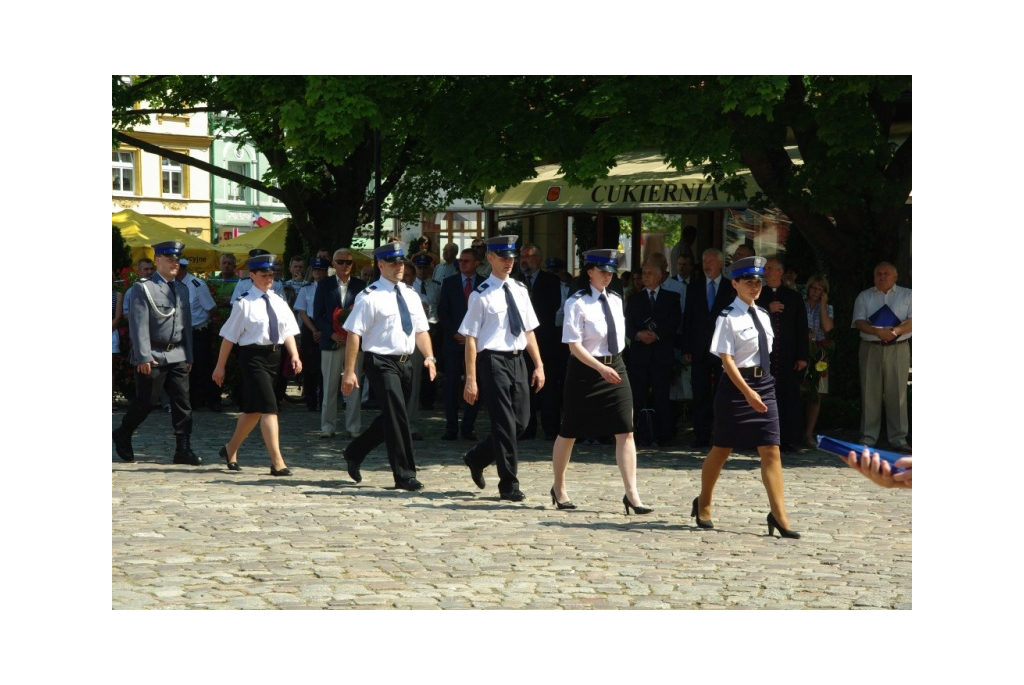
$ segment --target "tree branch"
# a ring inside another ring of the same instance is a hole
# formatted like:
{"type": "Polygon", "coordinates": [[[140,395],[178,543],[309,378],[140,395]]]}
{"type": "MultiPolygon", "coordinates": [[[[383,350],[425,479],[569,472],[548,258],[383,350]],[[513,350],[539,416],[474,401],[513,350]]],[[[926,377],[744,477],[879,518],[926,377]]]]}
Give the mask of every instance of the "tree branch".
{"type": "Polygon", "coordinates": [[[258,180],[241,175],[213,165],[207,162],[193,158],[188,155],[150,143],[115,129],[113,133],[114,139],[131,145],[151,153],[206,171],[212,175],[234,181],[240,184],[284,201],[284,195],[278,188],[264,184],[258,180]]]}

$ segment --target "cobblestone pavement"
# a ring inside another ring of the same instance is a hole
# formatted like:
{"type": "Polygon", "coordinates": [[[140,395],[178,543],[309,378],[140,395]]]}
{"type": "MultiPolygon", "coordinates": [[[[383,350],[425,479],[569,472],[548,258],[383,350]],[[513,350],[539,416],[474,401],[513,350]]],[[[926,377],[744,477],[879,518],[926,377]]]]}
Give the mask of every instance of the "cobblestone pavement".
{"type": "MultiPolygon", "coordinates": [[[[520,481],[528,500],[522,503],[499,502],[494,467],[487,469],[488,489],[478,491],[460,459],[470,443],[441,441],[442,412],[425,412],[418,426],[427,439],[414,445],[423,492],[395,491],[384,448],[374,451],[364,464],[362,484],[350,481],[341,452],[347,439],[319,440],[319,413],[309,413],[301,403],[286,403],[281,412],[282,447],[293,477],[274,478],[257,429],[242,446],[239,473],[228,471],[216,454],[230,436],[237,416],[228,405],[223,414],[196,411],[192,446],[207,464],[201,467],[171,465],[174,443],[167,415],[155,410],[134,436],[137,463],[124,463],[112,453],[112,607],[116,609],[181,608],[603,609],[776,608],[809,609],[912,609],[912,491],[879,489],[833,457],[819,452],[784,456],[787,506],[792,526],[804,535],[799,541],[767,536],[767,504],[756,457],[736,454],[727,464],[715,492],[714,530],[698,530],[689,514],[691,500],[698,494],[702,454],[688,448],[642,449],[638,455],[640,492],[653,514],[624,516],[621,501],[623,490],[611,445],[576,446],[569,472],[569,494],[579,509],[559,512],[551,503],[550,442],[535,440],[520,442],[520,481]]],[[[113,410],[113,427],[118,426],[124,409],[113,410]]],[[[487,429],[486,414],[481,413],[477,433],[487,429]]],[[[376,412],[363,410],[364,428],[376,412]]]]}

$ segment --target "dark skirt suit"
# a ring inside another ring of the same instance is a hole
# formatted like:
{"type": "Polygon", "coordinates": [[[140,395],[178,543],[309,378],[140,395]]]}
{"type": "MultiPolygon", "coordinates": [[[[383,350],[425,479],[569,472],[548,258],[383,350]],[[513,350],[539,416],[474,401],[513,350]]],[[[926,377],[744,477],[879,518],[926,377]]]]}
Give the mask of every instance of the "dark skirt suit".
{"type": "Polygon", "coordinates": [[[714,401],[713,446],[740,449],[750,449],[763,446],[780,444],[779,418],[774,381],[767,366],[760,367],[761,353],[758,342],[759,334],[751,316],[757,314],[765,332],[768,343],[767,356],[774,341],[769,314],[764,309],[754,305],[752,314],[749,307],[739,297],[719,314],[711,343],[710,353],[720,357],[724,354],[732,355],[733,359],[750,388],[759,394],[767,409],[764,413],[756,412],[727,374],[723,373],[718,384],[714,401]]]}
{"type": "MultiPolygon", "coordinates": [[[[612,355],[608,339],[610,331],[598,293],[592,285],[571,295],[566,301],[562,337],[562,343],[578,342],[596,358],[615,369],[623,381],[616,385],[605,380],[599,372],[574,357],[570,357],[566,372],[563,396],[563,415],[559,436],[567,438],[588,439],[614,434],[624,434],[633,432],[633,402],[629,379],[621,353],[612,355]]],[[[609,290],[605,291],[615,326],[619,351],[625,347],[625,321],[621,296],[609,290]]]]}

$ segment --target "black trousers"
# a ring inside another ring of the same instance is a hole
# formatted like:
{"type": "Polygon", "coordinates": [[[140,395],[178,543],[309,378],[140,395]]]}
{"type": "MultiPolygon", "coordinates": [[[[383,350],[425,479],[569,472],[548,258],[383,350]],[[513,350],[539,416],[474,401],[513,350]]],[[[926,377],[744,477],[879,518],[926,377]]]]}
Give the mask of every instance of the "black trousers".
{"type": "Polygon", "coordinates": [[[800,395],[800,385],[805,372],[789,370],[781,370],[775,378],[776,396],[779,415],[781,441],[782,445],[793,446],[802,444],[804,432],[804,413],[800,395]]]}
{"type": "MultiPolygon", "coordinates": [[[[459,410],[463,405],[462,393],[463,389],[462,378],[465,367],[465,358],[464,347],[444,346],[444,371],[443,394],[447,433],[459,433],[459,410]]],[[[465,435],[473,432],[480,405],[479,401],[471,405],[465,404],[461,432],[465,435]]]]}
{"type": "Polygon", "coordinates": [[[193,329],[193,353],[194,361],[189,377],[191,404],[195,406],[207,405],[212,406],[220,405],[220,388],[212,381],[212,373],[214,366],[214,358],[212,336],[212,330],[209,324],[201,329],[193,329]]]}
{"type": "Polygon", "coordinates": [[[403,363],[389,356],[363,352],[363,371],[380,406],[381,412],[364,432],[359,435],[345,450],[346,459],[361,463],[371,451],[384,442],[387,450],[389,462],[396,482],[415,477],[416,471],[413,454],[412,439],[406,407],[411,394],[412,380],[412,355],[403,363]]]}
{"type": "Polygon", "coordinates": [[[159,406],[161,392],[166,390],[170,402],[172,427],[176,435],[192,435],[192,411],[189,396],[189,377],[186,361],[151,366],[151,373],[146,375],[135,372],[137,397],[131,404],[121,422],[120,430],[129,436],[146,418],[154,406],[159,406]]]}
{"type": "Polygon", "coordinates": [[[634,422],[639,418],[640,410],[648,406],[655,411],[655,439],[661,443],[669,442],[673,436],[674,430],[669,399],[672,374],[671,364],[634,363],[627,367],[634,409],[634,422]],[[650,400],[648,403],[648,390],[650,390],[650,400]]]}
{"type": "Polygon", "coordinates": [[[303,368],[303,396],[306,406],[311,410],[317,409],[322,395],[323,380],[322,375],[319,343],[313,340],[313,333],[305,328],[300,335],[300,357],[303,368]]]}
{"type": "Polygon", "coordinates": [[[692,403],[695,440],[710,444],[714,419],[713,403],[715,390],[723,373],[722,365],[719,358],[710,354],[694,355],[691,367],[691,380],[693,396],[692,403]]]}
{"type": "Polygon", "coordinates": [[[499,493],[508,494],[519,488],[517,473],[518,462],[517,439],[524,431],[529,420],[530,393],[524,351],[515,356],[505,353],[484,350],[478,354],[476,364],[479,399],[485,400],[491,423],[491,432],[465,455],[470,463],[481,468],[495,464],[499,475],[499,493]]]}
{"type": "MultiPolygon", "coordinates": [[[[542,357],[545,373],[545,385],[539,393],[530,393],[530,404],[528,424],[524,432],[525,436],[534,437],[537,432],[537,414],[540,414],[540,425],[547,437],[552,438],[556,437],[560,428],[562,396],[562,382],[564,381],[565,365],[555,361],[556,354],[550,351],[542,357]]],[[[527,370],[527,379],[531,378],[535,368],[532,359],[527,356],[526,360],[527,370]]]]}
{"type": "MultiPolygon", "coordinates": [[[[424,374],[421,379],[420,398],[420,407],[426,409],[433,409],[441,380],[437,378],[433,380],[429,379],[429,374],[424,374]]],[[[431,339],[432,349],[436,357],[439,353],[440,347],[440,325],[432,322],[429,326],[429,334],[431,339]]],[[[444,364],[443,353],[440,362],[444,364]]]]}

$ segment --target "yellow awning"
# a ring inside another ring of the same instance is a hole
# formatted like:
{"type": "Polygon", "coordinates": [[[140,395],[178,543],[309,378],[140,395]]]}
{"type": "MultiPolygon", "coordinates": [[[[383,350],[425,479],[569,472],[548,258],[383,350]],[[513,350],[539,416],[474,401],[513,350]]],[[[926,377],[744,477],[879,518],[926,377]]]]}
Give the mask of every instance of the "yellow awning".
{"type": "MultiPolygon", "coordinates": [[[[706,178],[701,168],[691,166],[682,172],[668,165],[659,153],[643,152],[618,157],[616,166],[609,171],[609,176],[588,186],[571,186],[565,183],[558,164],[538,167],[536,177],[512,188],[499,192],[492,189],[485,194],[483,206],[488,209],[571,210],[651,210],[678,208],[742,208],[747,205],[744,199],[731,197],[706,178]]],[[[745,178],[748,197],[759,189],[747,170],[739,174],[745,178]]],[[[800,163],[795,146],[789,149],[794,162],[800,163]]]]}
{"type": "Polygon", "coordinates": [[[233,254],[240,265],[244,266],[245,260],[248,259],[249,251],[256,248],[264,249],[280,258],[284,258],[285,242],[289,219],[285,218],[242,234],[235,238],[219,242],[215,247],[219,252],[233,254]]]}
{"type": "Polygon", "coordinates": [[[150,217],[131,210],[123,210],[112,215],[112,225],[117,226],[130,248],[133,262],[145,258],[153,259],[154,255],[152,244],[177,239],[185,244],[183,255],[190,263],[190,271],[197,273],[213,271],[218,268],[219,254],[213,245],[182,230],[168,225],[150,217]]]}

